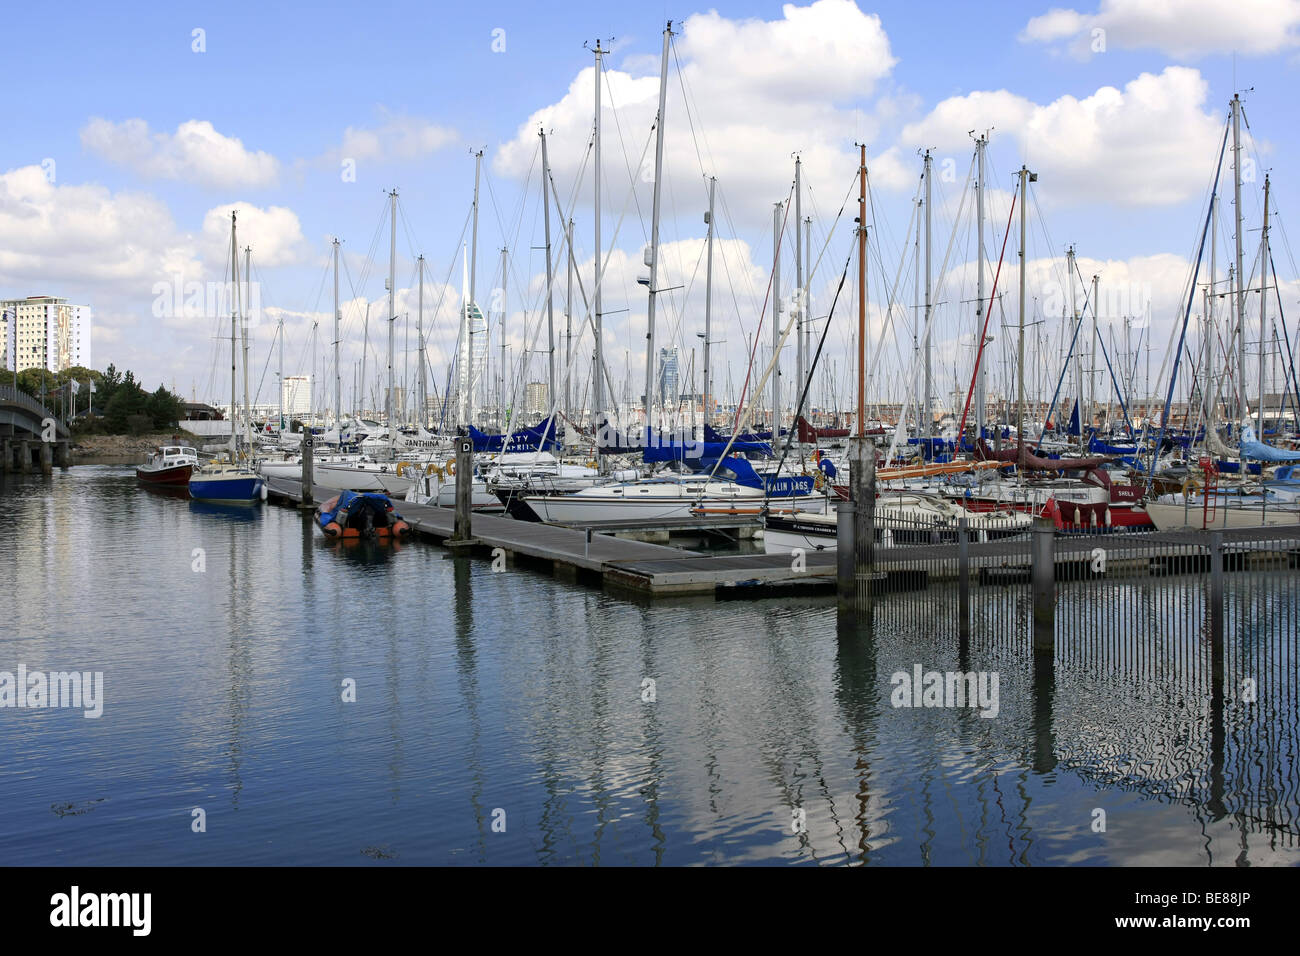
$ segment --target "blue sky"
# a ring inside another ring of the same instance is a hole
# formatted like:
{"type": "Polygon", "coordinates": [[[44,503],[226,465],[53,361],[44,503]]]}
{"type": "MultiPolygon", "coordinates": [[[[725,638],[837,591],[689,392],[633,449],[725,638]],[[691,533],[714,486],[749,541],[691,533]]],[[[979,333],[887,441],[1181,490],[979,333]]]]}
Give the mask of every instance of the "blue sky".
{"type": "MultiPolygon", "coordinates": [[[[877,3],[822,0],[815,4],[318,4],[291,10],[269,4],[28,6],[6,12],[6,81],[0,91],[7,132],[0,145],[0,297],[61,293],[95,307],[94,365],[116,364],[205,399],[221,398],[213,346],[220,317],[156,316],[156,282],[223,279],[223,210],[241,210],[241,244],[251,244],[264,311],[254,337],[259,374],[278,318],[285,317],[287,373],[308,372],[310,324],[328,320],[329,302],[320,296],[330,235],[341,236],[348,254],[345,380],[360,354],[362,301],[380,301],[387,272],[387,227],[365,285],[357,283],[384,210],[383,189],[400,190],[399,289],[413,285],[412,255],[424,252],[432,284],[451,275],[442,318],[431,317],[430,361],[439,376],[446,366],[459,287],[458,241],[473,191],[472,147],[483,147],[496,210],[485,190],[480,228],[479,301],[486,306],[503,243],[512,249],[506,324],[512,365],[538,320],[541,298],[540,218],[530,116],[549,124],[556,184],[568,204],[591,122],[591,102],[570,86],[591,75],[586,41],[614,36],[605,119],[606,251],[625,207],[605,288],[607,354],[616,382],[628,367],[638,395],[646,297],[635,281],[649,213],[650,176],[630,187],[628,174],[650,133],[663,22],[678,23],[670,81],[664,227],[666,274],[684,285],[661,311],[660,343],[691,349],[702,322],[702,272],[695,276],[704,200],[702,171],[715,173],[729,213],[718,226],[732,258],[714,293],[725,358],[739,370],[745,334],[756,326],[772,257],[771,205],[788,194],[793,150],[801,150],[817,213],[818,249],[854,172],[855,139],[867,139],[885,274],[897,270],[924,144],[948,162],[949,180],[936,183],[935,257],[947,248],[971,156],[967,130],[992,124],[988,244],[996,257],[1014,171],[1024,159],[1041,174],[1031,258],[1036,293],[1046,302],[1066,243],[1077,243],[1086,274],[1145,289],[1155,314],[1158,348],[1177,312],[1235,71],[1256,138],[1249,148],[1271,172],[1284,226],[1292,192],[1300,5],[1292,0],[1085,2],[1053,13],[1049,4],[877,3]],[[356,159],[356,182],[343,181],[339,164],[356,159]],[[204,52],[193,52],[193,30],[203,29],[204,52]]],[[[939,346],[958,357],[971,333],[969,212],[959,225],[936,327],[939,346]]],[[[814,314],[822,314],[852,238],[841,224],[811,285],[814,314]]],[[[591,280],[590,177],[577,193],[575,246],[591,280]]],[[[852,315],[845,309],[827,339],[828,357],[847,361],[852,315]]],[[[906,376],[904,353],[887,344],[878,391],[906,376]]],[[[1259,180],[1246,188],[1247,246],[1258,243],[1259,180]]],[[[873,278],[872,302],[884,302],[891,282],[873,278]]],[[[783,250],[788,294],[793,250],[783,250]]],[[[961,379],[963,358],[950,358],[952,377],[961,379]]],[[[899,282],[910,299],[911,262],[899,282]]],[[[536,356],[522,377],[541,378],[536,356]]]]}

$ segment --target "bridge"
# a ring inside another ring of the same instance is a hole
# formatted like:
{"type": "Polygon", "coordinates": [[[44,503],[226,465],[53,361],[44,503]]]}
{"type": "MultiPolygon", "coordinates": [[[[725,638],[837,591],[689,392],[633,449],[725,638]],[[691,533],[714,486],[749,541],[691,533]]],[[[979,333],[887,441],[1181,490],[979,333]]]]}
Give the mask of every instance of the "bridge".
{"type": "Polygon", "coordinates": [[[66,468],[71,462],[69,432],[48,409],[35,399],[13,386],[0,386],[0,470],[6,473],[16,470],[28,474],[36,463],[47,475],[55,465],[66,468]]]}

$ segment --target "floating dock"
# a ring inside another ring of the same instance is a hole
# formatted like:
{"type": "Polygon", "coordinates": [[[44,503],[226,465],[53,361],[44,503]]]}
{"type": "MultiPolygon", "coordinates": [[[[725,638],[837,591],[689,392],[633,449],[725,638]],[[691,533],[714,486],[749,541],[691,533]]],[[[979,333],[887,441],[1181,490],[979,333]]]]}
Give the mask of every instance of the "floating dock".
{"type": "MultiPolygon", "coordinates": [[[[650,596],[772,597],[785,594],[834,593],[836,585],[836,551],[807,551],[798,561],[790,554],[711,554],[613,536],[617,532],[650,530],[651,522],[596,522],[572,528],[477,513],[472,516],[473,544],[467,549],[477,556],[490,557],[500,548],[509,564],[519,562],[562,578],[650,596]]],[[[1091,577],[1095,574],[1157,576],[1174,573],[1202,573],[1209,570],[1204,532],[1182,531],[1165,533],[1074,535],[1055,538],[1053,558],[1057,581],[1091,577]]],[[[956,543],[929,543],[876,549],[876,569],[885,591],[923,589],[932,581],[959,579],[962,558],[956,543]]],[[[1224,559],[1230,571],[1272,567],[1276,557],[1292,569],[1300,564],[1300,529],[1265,528],[1233,534],[1224,559]],[[1256,553],[1251,544],[1275,541],[1279,538],[1294,540],[1256,553]]],[[[1014,583],[1029,580],[1031,562],[1026,539],[969,544],[967,567],[981,584],[1014,583]]],[[[442,507],[393,501],[415,534],[443,543],[454,534],[454,510],[442,507]]],[[[296,479],[267,479],[268,498],[300,504],[302,487],[296,479]]],[[[677,530],[715,527],[717,519],[674,519],[669,523],[677,530]]],[[[752,523],[753,518],[738,516],[729,520],[735,528],[752,523]]]]}

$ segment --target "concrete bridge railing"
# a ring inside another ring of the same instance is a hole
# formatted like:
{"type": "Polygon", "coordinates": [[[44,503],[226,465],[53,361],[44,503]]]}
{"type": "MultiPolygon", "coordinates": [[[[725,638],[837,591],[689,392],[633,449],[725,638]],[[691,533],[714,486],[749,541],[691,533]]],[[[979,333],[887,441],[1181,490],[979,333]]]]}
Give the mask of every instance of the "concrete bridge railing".
{"type": "Polygon", "coordinates": [[[0,406],[8,405],[25,411],[31,419],[28,429],[38,436],[42,430],[42,423],[46,418],[56,421],[56,434],[58,438],[65,439],[69,437],[68,431],[58,420],[57,416],[38,401],[16,387],[5,385],[0,387],[0,406]]]}

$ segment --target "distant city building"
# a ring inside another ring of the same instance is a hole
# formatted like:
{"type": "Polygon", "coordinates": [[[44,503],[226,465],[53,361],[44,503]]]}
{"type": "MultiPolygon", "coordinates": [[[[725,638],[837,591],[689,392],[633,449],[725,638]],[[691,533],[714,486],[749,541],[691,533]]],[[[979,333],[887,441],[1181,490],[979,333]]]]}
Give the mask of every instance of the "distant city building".
{"type": "Polygon", "coordinates": [[[487,378],[488,328],[486,320],[476,303],[468,303],[461,309],[461,321],[456,362],[456,400],[457,416],[462,423],[468,423],[471,403],[480,406],[478,410],[482,411],[488,397],[487,378]]]}
{"type": "Polygon", "coordinates": [[[525,387],[525,406],[527,414],[538,416],[545,414],[549,409],[548,394],[548,387],[546,383],[538,382],[529,382],[525,387]]]}
{"type": "Polygon", "coordinates": [[[27,298],[0,301],[0,339],[4,344],[4,367],[15,372],[35,367],[56,372],[75,366],[91,367],[91,310],[89,306],[69,304],[65,298],[49,296],[32,296],[27,298]]]}
{"type": "Polygon", "coordinates": [[[398,423],[404,422],[406,417],[406,390],[400,386],[394,385],[389,391],[391,402],[391,413],[394,420],[398,423]]]}
{"type": "Polygon", "coordinates": [[[301,416],[310,415],[312,408],[312,376],[284,376],[282,383],[282,400],[286,416],[301,416]]]}
{"type": "Polygon", "coordinates": [[[13,349],[14,351],[15,310],[6,305],[0,311],[0,369],[10,370],[14,362],[13,349]]]}
{"type": "Polygon", "coordinates": [[[661,348],[659,356],[659,371],[658,375],[659,399],[663,406],[668,407],[674,406],[678,403],[679,382],[678,350],[674,348],[661,348]]]}

